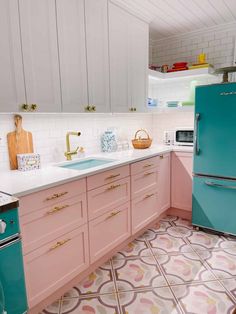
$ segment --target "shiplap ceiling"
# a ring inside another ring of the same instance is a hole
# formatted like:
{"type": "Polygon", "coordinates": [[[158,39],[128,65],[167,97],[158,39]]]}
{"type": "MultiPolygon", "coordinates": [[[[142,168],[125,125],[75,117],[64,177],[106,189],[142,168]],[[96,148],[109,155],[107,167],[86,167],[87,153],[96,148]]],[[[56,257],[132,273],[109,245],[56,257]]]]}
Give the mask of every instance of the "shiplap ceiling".
{"type": "Polygon", "coordinates": [[[185,33],[209,27],[211,27],[236,21],[236,0],[109,0],[112,2],[120,6],[150,23],[150,36],[153,40],[171,36],[176,34],[185,33]]]}

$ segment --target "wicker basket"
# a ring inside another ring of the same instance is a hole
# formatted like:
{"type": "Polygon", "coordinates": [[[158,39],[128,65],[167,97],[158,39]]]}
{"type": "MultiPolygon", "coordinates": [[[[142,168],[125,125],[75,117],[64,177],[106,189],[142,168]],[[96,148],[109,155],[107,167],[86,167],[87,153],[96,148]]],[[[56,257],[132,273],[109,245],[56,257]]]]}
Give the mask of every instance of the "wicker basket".
{"type": "Polygon", "coordinates": [[[132,140],[132,144],[135,149],[145,149],[150,147],[152,143],[152,139],[149,136],[149,135],[146,130],[142,129],[138,130],[135,134],[135,138],[132,140]],[[144,132],[147,136],[147,138],[141,138],[141,136],[140,135],[137,139],[137,137],[140,132],[144,132]]]}

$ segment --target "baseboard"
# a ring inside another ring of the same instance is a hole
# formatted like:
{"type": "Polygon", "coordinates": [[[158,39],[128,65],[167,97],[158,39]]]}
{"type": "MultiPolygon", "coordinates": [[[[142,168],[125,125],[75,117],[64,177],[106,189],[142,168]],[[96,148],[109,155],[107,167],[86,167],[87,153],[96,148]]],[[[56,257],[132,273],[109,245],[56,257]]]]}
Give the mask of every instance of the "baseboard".
{"type": "Polygon", "coordinates": [[[192,213],[191,211],[175,208],[172,207],[167,210],[167,215],[177,216],[181,218],[191,220],[192,218],[192,213]]]}

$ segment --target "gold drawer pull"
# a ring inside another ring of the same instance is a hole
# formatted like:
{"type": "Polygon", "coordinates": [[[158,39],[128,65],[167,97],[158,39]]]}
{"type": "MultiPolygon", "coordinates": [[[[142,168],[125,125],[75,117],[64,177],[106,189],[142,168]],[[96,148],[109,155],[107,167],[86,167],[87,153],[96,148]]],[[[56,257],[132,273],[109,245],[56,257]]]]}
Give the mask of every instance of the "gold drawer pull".
{"type": "Polygon", "coordinates": [[[121,212],[121,210],[120,210],[116,212],[112,212],[105,220],[107,220],[115,216],[121,212]]]}
{"type": "Polygon", "coordinates": [[[118,185],[112,185],[106,189],[108,190],[106,191],[109,191],[117,188],[121,186],[121,184],[116,184],[118,185]]]}
{"type": "Polygon", "coordinates": [[[72,239],[67,238],[69,239],[61,240],[63,241],[59,241],[48,250],[50,251],[54,250],[62,246],[71,240],[72,239]]]}
{"type": "Polygon", "coordinates": [[[113,174],[105,178],[105,180],[112,179],[117,177],[121,175],[119,174],[115,174],[117,175],[113,174]]]}
{"type": "Polygon", "coordinates": [[[67,192],[62,192],[60,193],[56,193],[51,196],[46,198],[46,201],[50,201],[51,200],[56,199],[65,195],[69,193],[67,192]]]}
{"type": "Polygon", "coordinates": [[[156,194],[153,193],[152,194],[148,194],[143,198],[146,199],[151,197],[156,194]]]}
{"type": "Polygon", "coordinates": [[[62,210],[63,209],[64,209],[70,206],[71,205],[65,205],[61,206],[57,206],[55,207],[51,210],[46,213],[46,215],[50,215],[62,210]]]}
{"type": "Polygon", "coordinates": [[[162,155],[159,156],[161,160],[162,159],[165,157],[162,155]]]}
{"type": "Polygon", "coordinates": [[[143,166],[145,168],[153,166],[153,164],[147,164],[143,166]]]}
{"type": "Polygon", "coordinates": [[[146,176],[156,173],[154,172],[148,172],[143,174],[145,175],[143,176],[146,176]]]}

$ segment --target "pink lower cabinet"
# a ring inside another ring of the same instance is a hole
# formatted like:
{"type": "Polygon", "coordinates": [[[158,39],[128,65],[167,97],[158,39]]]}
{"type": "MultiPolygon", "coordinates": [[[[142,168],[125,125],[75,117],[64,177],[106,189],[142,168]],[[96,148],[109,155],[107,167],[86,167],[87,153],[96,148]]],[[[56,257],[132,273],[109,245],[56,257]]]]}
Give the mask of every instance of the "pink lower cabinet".
{"type": "Polygon", "coordinates": [[[86,193],[77,196],[57,203],[51,206],[46,207],[22,216],[20,220],[23,242],[23,247],[24,255],[35,249],[56,238],[62,234],[66,233],[87,222],[87,206],[86,193]]]}
{"type": "Polygon", "coordinates": [[[159,216],[158,206],[159,208],[158,199],[158,194],[157,190],[149,190],[149,191],[142,195],[132,200],[132,234],[136,233],[138,231],[143,228],[149,223],[157,217],[159,216]]]}
{"type": "Polygon", "coordinates": [[[121,206],[117,207],[103,215],[89,222],[89,229],[90,251],[90,261],[94,262],[114,248],[125,240],[131,235],[130,218],[130,201],[121,206]]]}
{"type": "Polygon", "coordinates": [[[159,175],[158,172],[158,168],[152,168],[154,169],[147,170],[131,176],[131,194],[132,198],[136,198],[135,197],[140,195],[140,193],[144,193],[151,189],[156,189],[158,185],[158,179],[159,175]]]}
{"type": "Polygon", "coordinates": [[[48,243],[34,251],[24,256],[24,260],[26,283],[29,306],[32,307],[47,297],[72,279],[81,272],[86,269],[89,265],[88,238],[88,226],[86,224],[48,243]]]}
{"type": "Polygon", "coordinates": [[[112,208],[114,208],[130,200],[130,177],[122,179],[95,189],[88,192],[88,211],[89,219],[92,219],[107,212],[112,208]]]}
{"type": "Polygon", "coordinates": [[[169,153],[167,154],[161,155],[159,156],[160,160],[159,165],[158,188],[159,208],[159,212],[161,213],[170,208],[170,202],[171,184],[170,180],[171,180],[170,172],[171,160],[171,154],[169,153]]]}
{"type": "Polygon", "coordinates": [[[192,176],[193,158],[193,154],[190,152],[174,152],[172,153],[171,176],[171,207],[191,211],[192,209],[192,176]]]}

